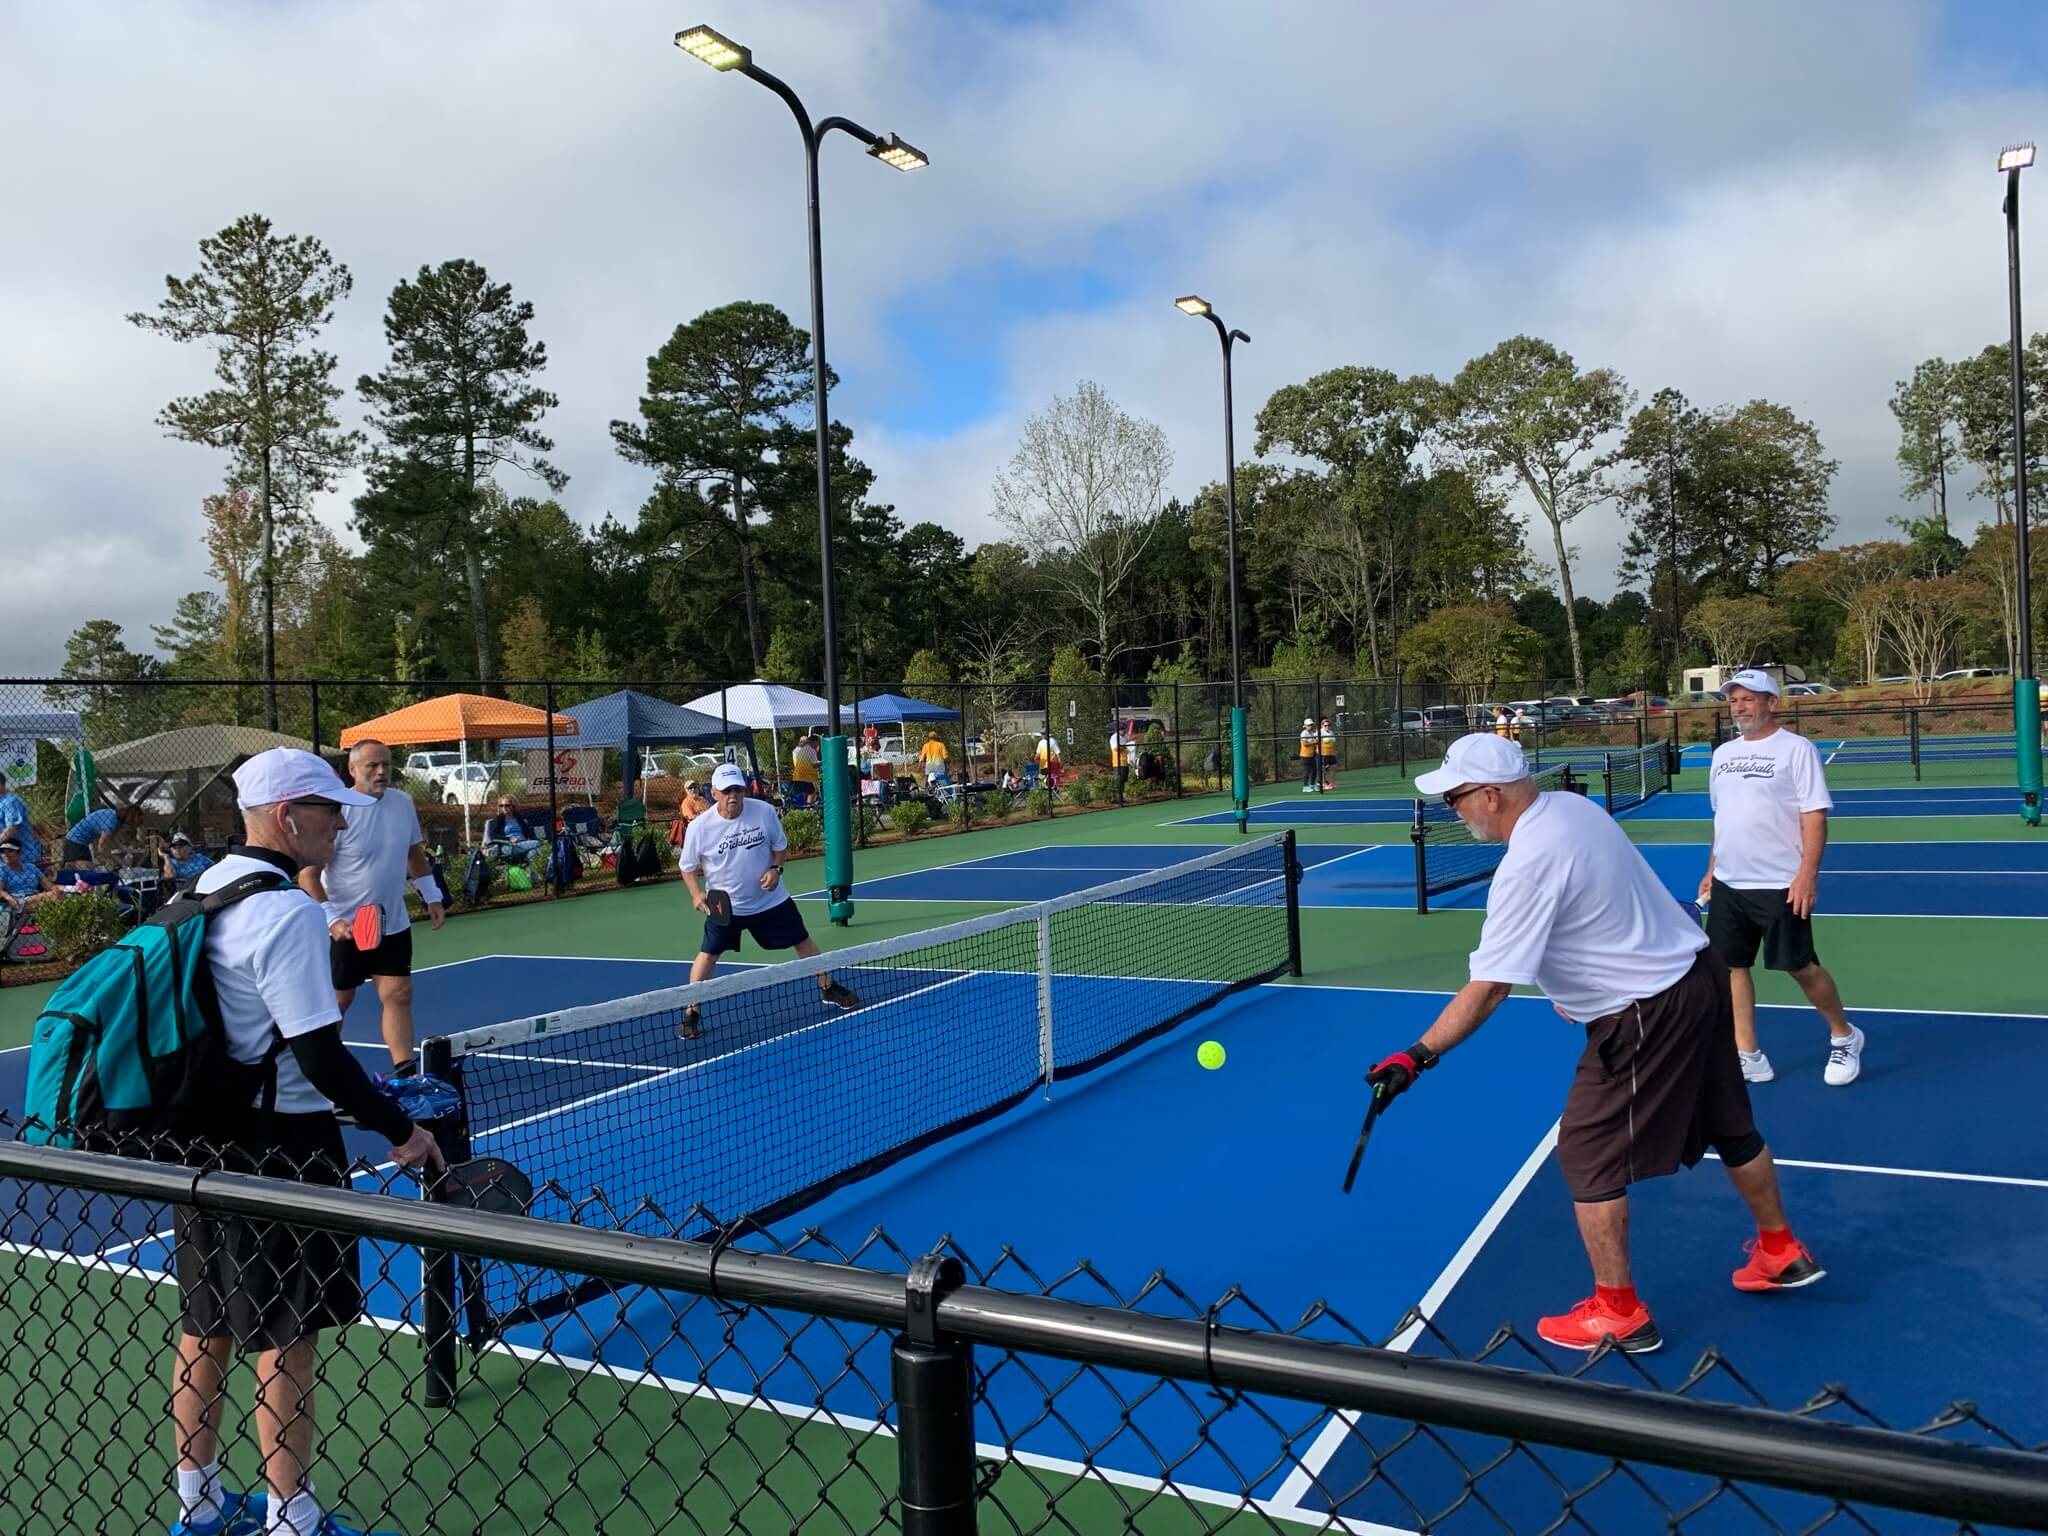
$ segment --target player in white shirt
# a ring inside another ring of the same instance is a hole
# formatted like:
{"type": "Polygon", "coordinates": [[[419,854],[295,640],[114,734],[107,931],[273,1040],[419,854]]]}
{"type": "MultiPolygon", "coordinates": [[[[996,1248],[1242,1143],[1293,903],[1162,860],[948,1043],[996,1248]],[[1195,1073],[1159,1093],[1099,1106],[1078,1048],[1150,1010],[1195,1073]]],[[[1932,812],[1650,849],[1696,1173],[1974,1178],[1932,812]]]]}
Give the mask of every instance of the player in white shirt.
{"type": "Polygon", "coordinates": [[[1813,946],[1813,909],[1820,882],[1820,859],[1828,844],[1828,812],[1835,807],[1814,743],[1778,726],[1778,679],[1754,669],[1737,673],[1721,688],[1740,736],[1715,748],[1706,788],[1714,806],[1714,845],[1700,880],[1700,903],[1707,908],[1707,938],[1728,968],[1728,984],[1735,1001],[1735,1044],[1742,1057],[1742,1075],[1754,1083],[1768,1083],[1776,1074],[1756,1037],[1756,980],[1749,974],[1761,944],[1766,967],[1789,974],[1828,1025],[1828,1062],[1820,1075],[1832,1089],[1854,1082],[1863,1068],[1863,1033],[1842,1009],[1842,996],[1813,946]]]}
{"type": "MultiPolygon", "coordinates": [[[[244,844],[197,877],[195,890],[209,894],[250,875],[271,875],[277,883],[221,910],[207,925],[204,952],[216,989],[228,1055],[248,1068],[274,1063],[274,1110],[267,1115],[254,1103],[219,1120],[196,1112],[173,1128],[182,1159],[196,1165],[348,1188],[348,1157],[334,1113],[337,1106],[391,1142],[390,1158],[402,1168],[442,1163],[435,1140],[374,1086],[344,1041],[329,976],[327,937],[321,911],[293,882],[300,867],[325,862],[347,815],[366,812],[371,799],[346,788],[325,761],[309,752],[275,747],[250,757],[233,775],[244,831],[244,844]]],[[[318,1456],[315,1404],[321,1378],[317,1335],[358,1322],[363,1302],[357,1240],[337,1233],[181,1208],[173,1214],[180,1326],[170,1392],[181,1512],[173,1536],[216,1536],[268,1528],[323,1536],[351,1536],[351,1529],[320,1508],[309,1476],[318,1456]],[[224,1488],[219,1453],[227,1380],[237,1348],[255,1356],[255,1429],[268,1496],[246,1495],[224,1488]]]]}
{"type": "MultiPolygon", "coordinates": [[[[713,808],[690,821],[679,858],[679,869],[695,910],[705,916],[702,940],[691,970],[691,982],[706,980],[713,972],[719,954],[740,949],[742,935],[750,934],[763,950],[793,949],[800,958],[821,953],[781,879],[788,843],[779,817],[772,804],[748,798],[745,774],[734,764],[722,764],[712,773],[713,808]]],[[[859,1007],[859,997],[823,971],[816,977],[824,1002],[848,1010],[859,1007]]],[[[686,1008],[677,1030],[683,1039],[697,1038],[702,1028],[702,1010],[695,1003],[686,1008]]]]}
{"type": "Polygon", "coordinates": [[[1584,1024],[1587,1039],[1560,1123],[1557,1152],[1595,1278],[1595,1292],[1562,1315],[1540,1318],[1537,1332],[1554,1345],[1589,1351],[1610,1337],[1628,1353],[1657,1349],[1662,1337],[1634,1289],[1628,1251],[1629,1184],[1695,1165],[1712,1147],[1756,1220],[1758,1235],[1731,1281],[1741,1291],[1766,1292],[1810,1284],[1824,1271],[1788,1229],[1772,1158],[1754,1123],[1734,1048],[1725,968],[1622,830],[1599,806],[1573,792],[1538,793],[1520,747],[1493,734],[1471,734],[1452,742],[1441,767],[1416,778],[1420,793],[1441,796],[1478,839],[1508,844],[1489,891],[1486,918],[1467,982],[1415,1045],[1378,1063],[1367,1078],[1391,1100],[1479,1027],[1518,984],[1538,987],[1566,1020],[1584,1024]]]}

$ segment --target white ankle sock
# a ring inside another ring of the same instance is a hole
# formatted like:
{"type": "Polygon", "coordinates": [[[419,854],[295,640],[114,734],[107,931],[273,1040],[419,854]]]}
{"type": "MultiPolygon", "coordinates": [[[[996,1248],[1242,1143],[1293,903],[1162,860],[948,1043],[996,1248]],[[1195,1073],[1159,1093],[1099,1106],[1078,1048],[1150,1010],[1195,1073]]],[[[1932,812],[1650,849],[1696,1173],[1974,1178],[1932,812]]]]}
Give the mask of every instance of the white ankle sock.
{"type": "Polygon", "coordinates": [[[322,1511],[309,1484],[289,1500],[280,1501],[273,1495],[267,1510],[266,1533],[283,1533],[287,1536],[314,1536],[322,1520],[322,1511]]]}
{"type": "Polygon", "coordinates": [[[187,1524],[205,1526],[218,1523],[225,1518],[218,1459],[198,1470],[179,1467],[176,1471],[176,1490],[181,1504],[181,1520],[187,1524]]]}

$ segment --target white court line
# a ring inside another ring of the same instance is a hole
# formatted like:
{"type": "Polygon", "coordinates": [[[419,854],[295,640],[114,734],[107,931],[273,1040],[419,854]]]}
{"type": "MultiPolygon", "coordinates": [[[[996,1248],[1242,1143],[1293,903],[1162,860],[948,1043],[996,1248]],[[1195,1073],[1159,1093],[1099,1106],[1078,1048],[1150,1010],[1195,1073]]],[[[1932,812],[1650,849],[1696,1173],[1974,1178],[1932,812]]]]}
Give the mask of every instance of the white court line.
{"type": "MultiPolygon", "coordinates": [[[[1843,1163],[1777,1157],[1774,1152],[1773,1159],[1776,1166],[1822,1171],[1879,1175],[1907,1178],[2030,1188],[2048,1189],[2048,1178],[2035,1178],[1843,1163]]],[[[1710,1151],[1707,1156],[1718,1160],[1719,1154],[1710,1151]]]]}
{"type": "MultiPolygon", "coordinates": [[[[1416,1305],[1424,1320],[1434,1316],[1555,1148],[1560,1126],[1553,1123],[1416,1305]]],[[[1298,1510],[1302,1496],[1313,1486],[1359,1420],[1360,1414],[1342,1411],[1335,1413],[1274,1495],[1274,1505],[1298,1510]]],[[[1423,1333],[1423,1322],[1418,1320],[1385,1346],[1390,1353],[1407,1353],[1423,1333]]]]}

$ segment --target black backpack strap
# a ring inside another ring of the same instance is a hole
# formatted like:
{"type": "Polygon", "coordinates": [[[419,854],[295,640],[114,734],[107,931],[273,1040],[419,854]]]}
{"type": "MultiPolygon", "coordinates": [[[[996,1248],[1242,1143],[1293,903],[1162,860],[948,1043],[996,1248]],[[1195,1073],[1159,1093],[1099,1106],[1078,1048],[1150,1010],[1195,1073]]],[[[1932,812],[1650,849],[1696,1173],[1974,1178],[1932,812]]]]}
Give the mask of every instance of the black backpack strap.
{"type": "Polygon", "coordinates": [[[202,912],[209,916],[251,895],[268,890],[295,890],[295,884],[280,872],[266,870],[244,875],[213,891],[200,895],[194,893],[193,899],[197,901],[202,912]]]}

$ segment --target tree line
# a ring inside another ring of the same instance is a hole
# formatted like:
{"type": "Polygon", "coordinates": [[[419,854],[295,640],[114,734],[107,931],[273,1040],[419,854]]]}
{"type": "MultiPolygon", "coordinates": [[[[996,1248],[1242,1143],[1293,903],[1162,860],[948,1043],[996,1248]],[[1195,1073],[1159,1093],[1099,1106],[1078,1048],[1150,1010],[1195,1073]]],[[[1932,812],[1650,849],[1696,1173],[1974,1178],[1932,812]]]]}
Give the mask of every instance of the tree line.
{"type": "MultiPolygon", "coordinates": [[[[421,267],[386,298],[383,366],[355,380],[364,428],[340,425],[340,361],[320,343],[354,281],[325,245],[251,214],[200,242],[200,265],[132,323],[213,352],[213,387],[166,403],[159,425],[224,457],[223,485],[197,511],[213,586],[183,595],[141,650],[107,619],[88,620],[66,642],[65,676],[256,679],[230,709],[276,721],[273,677],[811,679],[823,674],[808,334],[770,304],[735,301],[681,322],[653,349],[636,409],[609,425],[615,452],[653,472],[653,490],[631,516],[578,517],[543,423],[556,407],[532,305],[469,258],[421,267]],[[310,514],[311,502],[354,466],[366,473],[347,545],[310,514]]],[[[1835,463],[1812,423],[1764,398],[1699,406],[1668,385],[1649,394],[1545,340],[1516,335],[1442,379],[1346,365],[1276,390],[1256,412],[1253,456],[1237,472],[1243,653],[1255,676],[1416,677],[1481,689],[1510,680],[1569,680],[1573,693],[1671,687],[1687,662],[1782,659],[1840,677],[2009,657],[2018,631],[2011,440],[2002,343],[1960,362],[1927,359],[1894,392],[1904,493],[1925,511],[1896,521],[1899,538],[1833,548],[1835,463]],[[1601,506],[1623,517],[1622,591],[1604,603],[1577,593],[1573,525],[1601,506]],[[1962,506],[1975,500],[1991,514],[1965,535],[1962,506]]],[[[1031,676],[1166,681],[1228,675],[1224,490],[1168,496],[1173,451],[1164,434],[1085,381],[1029,419],[987,505],[1005,537],[978,545],[882,501],[844,423],[829,429],[842,675],[861,681],[1001,685],[1031,676]]],[[[2031,400],[2048,397],[2048,334],[2026,347],[2031,400]]],[[[2048,466],[2034,465],[2025,516],[2041,521],[2048,466]]],[[[2030,434],[2030,458],[2048,453],[2047,421],[2030,434]]]]}

